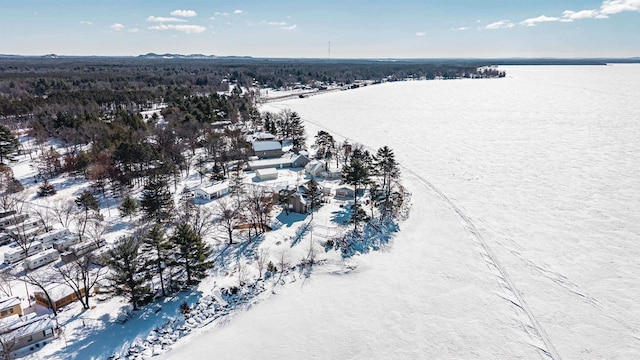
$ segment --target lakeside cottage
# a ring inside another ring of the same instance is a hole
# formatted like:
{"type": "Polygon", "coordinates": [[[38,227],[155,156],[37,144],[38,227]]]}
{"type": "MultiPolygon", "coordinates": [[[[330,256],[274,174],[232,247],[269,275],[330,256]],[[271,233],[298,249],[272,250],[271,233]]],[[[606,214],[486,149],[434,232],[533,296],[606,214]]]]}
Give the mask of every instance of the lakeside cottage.
{"type": "Polygon", "coordinates": [[[309,163],[309,160],[306,156],[298,154],[299,155],[289,153],[277,158],[263,159],[248,161],[248,166],[250,170],[254,170],[270,168],[282,169],[285,168],[294,168],[303,167],[309,163]]]}
{"type": "Polygon", "coordinates": [[[322,173],[327,171],[327,164],[325,161],[321,160],[311,160],[305,167],[305,172],[311,176],[312,178],[316,178],[317,177],[322,173]]]}
{"type": "Polygon", "coordinates": [[[340,186],[335,189],[335,195],[336,197],[345,198],[353,198],[355,197],[355,193],[354,189],[348,186],[344,185],[340,186]]]}
{"type": "Polygon", "coordinates": [[[277,158],[283,156],[282,146],[280,142],[272,140],[265,141],[253,141],[252,145],[255,156],[262,158],[277,158]]]}
{"type": "Polygon", "coordinates": [[[205,186],[197,187],[194,191],[194,197],[197,198],[207,200],[211,200],[219,198],[229,193],[229,181],[223,181],[221,182],[215,183],[205,186]]]}

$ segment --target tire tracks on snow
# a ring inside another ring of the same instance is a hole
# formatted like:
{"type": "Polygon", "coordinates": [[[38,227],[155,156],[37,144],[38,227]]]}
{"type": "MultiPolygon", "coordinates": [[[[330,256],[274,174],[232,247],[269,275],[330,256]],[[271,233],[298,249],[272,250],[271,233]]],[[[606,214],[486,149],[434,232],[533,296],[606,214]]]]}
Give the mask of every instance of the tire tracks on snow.
{"type": "MultiPolygon", "coordinates": [[[[539,340],[542,344],[532,344],[539,352],[543,359],[560,360],[562,359],[550,340],[549,337],[535,317],[533,313],[516,287],[504,268],[493,253],[487,243],[470,218],[448,197],[438,188],[422,176],[418,174],[414,171],[401,165],[403,171],[412,175],[441,198],[457,215],[463,222],[466,229],[472,236],[475,241],[481,248],[480,254],[487,266],[496,270],[499,285],[514,297],[508,296],[496,295],[509,302],[526,315],[529,324],[524,323],[520,320],[523,330],[533,339],[539,340]]],[[[345,139],[350,139],[348,137],[327,127],[327,126],[305,119],[301,120],[312,124],[319,128],[329,131],[345,139]]],[[[400,139],[395,139],[414,147],[416,146],[400,139]]]]}

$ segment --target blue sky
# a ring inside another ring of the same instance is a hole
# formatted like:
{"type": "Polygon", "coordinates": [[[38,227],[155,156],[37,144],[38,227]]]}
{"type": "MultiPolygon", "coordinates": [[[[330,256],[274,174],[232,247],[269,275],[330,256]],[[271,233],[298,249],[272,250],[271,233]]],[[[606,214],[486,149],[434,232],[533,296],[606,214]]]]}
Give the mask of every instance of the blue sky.
{"type": "Polygon", "coordinates": [[[199,53],[211,55],[243,55],[261,57],[287,57],[326,58],[331,41],[331,58],[427,58],[450,57],[623,57],[640,56],[640,0],[390,0],[386,1],[372,0],[268,0],[246,1],[216,0],[203,1],[195,0],[168,1],[162,0],[0,0],[0,54],[39,55],[53,53],[65,55],[135,55],[147,53],[199,53]]]}

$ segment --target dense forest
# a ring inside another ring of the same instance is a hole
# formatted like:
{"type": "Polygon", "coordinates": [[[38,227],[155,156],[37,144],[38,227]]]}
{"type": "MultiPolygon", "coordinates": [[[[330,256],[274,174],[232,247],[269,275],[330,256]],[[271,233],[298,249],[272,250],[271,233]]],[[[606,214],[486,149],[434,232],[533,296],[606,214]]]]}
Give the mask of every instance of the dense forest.
{"type": "MultiPolygon", "coordinates": [[[[489,64],[483,62],[463,61],[384,61],[358,60],[345,61],[244,59],[176,59],[136,58],[44,58],[31,57],[15,58],[5,57],[0,59],[0,116],[16,116],[42,112],[57,113],[61,109],[75,115],[89,114],[97,117],[108,104],[116,104],[135,111],[138,106],[162,101],[172,103],[190,95],[207,94],[229,90],[229,84],[239,84],[245,88],[259,87],[280,88],[300,84],[319,87],[325,84],[349,84],[356,80],[395,80],[409,78],[455,78],[479,75],[477,69],[489,64]]],[[[501,75],[486,73],[491,76],[501,75]]]]}

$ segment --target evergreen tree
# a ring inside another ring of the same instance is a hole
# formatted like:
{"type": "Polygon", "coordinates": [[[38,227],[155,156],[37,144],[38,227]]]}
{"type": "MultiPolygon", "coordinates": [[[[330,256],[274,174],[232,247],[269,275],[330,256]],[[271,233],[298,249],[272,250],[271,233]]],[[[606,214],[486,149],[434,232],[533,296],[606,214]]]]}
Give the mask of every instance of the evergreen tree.
{"type": "Polygon", "coordinates": [[[120,212],[120,216],[123,217],[129,216],[130,218],[138,212],[139,207],[137,202],[133,197],[129,196],[127,196],[122,202],[119,206],[118,208],[120,212]]]}
{"type": "MultiPolygon", "coordinates": [[[[354,203],[358,204],[357,203],[358,197],[358,191],[359,187],[363,187],[367,185],[369,181],[370,168],[367,163],[366,158],[359,156],[351,156],[349,162],[343,166],[342,173],[343,181],[348,184],[354,186],[355,195],[354,198],[354,203]]],[[[357,153],[354,150],[354,155],[357,153]]]]}
{"type": "Polygon", "coordinates": [[[178,225],[171,239],[173,243],[177,246],[175,257],[175,265],[183,269],[187,276],[186,281],[187,285],[193,285],[206,276],[206,271],[213,268],[213,262],[208,260],[211,253],[210,248],[189,224],[183,222],[178,225]]]}
{"type": "Polygon", "coordinates": [[[391,185],[392,181],[398,179],[400,175],[399,165],[395,158],[394,152],[387,146],[378,149],[376,154],[373,158],[373,163],[376,174],[382,177],[382,188],[385,198],[385,202],[388,202],[391,194],[391,185]]]}
{"type": "Polygon", "coordinates": [[[313,213],[321,206],[322,202],[322,192],[319,184],[313,179],[312,179],[305,183],[306,187],[305,196],[307,200],[308,208],[311,213],[311,217],[313,220],[313,213]]]}
{"type": "Polygon", "coordinates": [[[96,197],[88,190],[84,190],[75,200],[76,205],[84,212],[87,213],[90,211],[99,211],[99,203],[96,197]]]}
{"type": "Polygon", "coordinates": [[[146,219],[158,222],[160,223],[168,221],[172,217],[174,208],[174,202],[168,187],[167,181],[159,178],[148,183],[144,188],[140,205],[146,219]]]}
{"type": "Polygon", "coordinates": [[[354,231],[357,235],[358,231],[358,225],[363,222],[368,222],[369,218],[365,211],[359,203],[354,203],[351,207],[351,213],[349,221],[349,223],[354,225],[354,231]]]}
{"type": "Polygon", "coordinates": [[[12,160],[11,155],[17,151],[19,147],[19,142],[17,138],[13,135],[10,129],[3,125],[0,125],[0,164],[4,164],[4,159],[12,160]]]}
{"type": "Polygon", "coordinates": [[[151,277],[158,275],[160,280],[161,289],[163,298],[166,295],[164,273],[164,269],[171,263],[172,244],[169,243],[168,239],[164,237],[164,230],[160,225],[156,224],[145,234],[141,248],[142,252],[147,255],[145,266],[151,277]]]}
{"type": "Polygon", "coordinates": [[[89,223],[90,218],[95,218],[92,213],[98,214],[99,208],[99,202],[91,192],[85,189],[75,200],[76,205],[82,210],[82,218],[78,218],[78,234],[81,241],[82,241],[86,230],[86,227],[89,223]]]}
{"type": "Polygon", "coordinates": [[[302,120],[299,115],[295,112],[293,112],[290,118],[290,124],[289,122],[290,130],[290,138],[292,142],[294,149],[301,149],[305,147],[306,142],[305,129],[302,120]]]}
{"type": "Polygon", "coordinates": [[[133,310],[137,310],[139,305],[143,304],[145,298],[150,295],[150,289],[145,275],[145,263],[139,253],[140,245],[140,241],[137,237],[132,236],[120,238],[118,244],[106,253],[105,261],[111,272],[107,278],[110,282],[113,293],[118,296],[125,296],[133,307],[133,310]]]}
{"type": "Polygon", "coordinates": [[[286,215],[289,215],[289,206],[291,202],[292,196],[294,192],[293,190],[289,190],[288,188],[284,189],[283,189],[278,192],[278,197],[279,205],[283,207],[285,211],[286,215]]]}
{"type": "Polygon", "coordinates": [[[45,197],[53,195],[55,195],[57,192],[52,184],[51,184],[45,179],[43,183],[40,186],[38,192],[37,191],[38,196],[45,197]]]}
{"type": "Polygon", "coordinates": [[[320,130],[315,137],[315,144],[317,148],[316,156],[321,158],[328,159],[332,157],[335,147],[335,141],[332,136],[327,132],[323,130],[320,130]]]}
{"type": "Polygon", "coordinates": [[[288,139],[292,141],[294,148],[299,149],[305,147],[305,131],[303,123],[299,115],[296,112],[286,109],[280,112],[276,121],[277,129],[277,134],[283,139],[288,139]]]}
{"type": "Polygon", "coordinates": [[[242,195],[246,193],[245,185],[243,181],[243,174],[239,167],[237,167],[236,170],[231,173],[229,177],[229,191],[235,198],[238,206],[240,206],[241,200],[242,195]]]}

